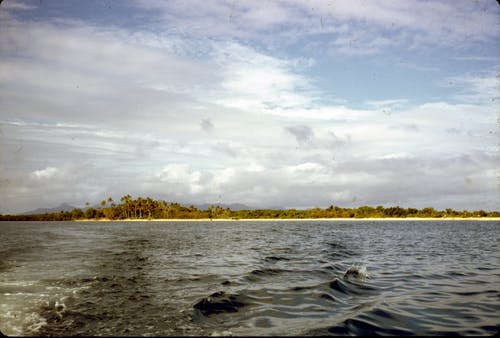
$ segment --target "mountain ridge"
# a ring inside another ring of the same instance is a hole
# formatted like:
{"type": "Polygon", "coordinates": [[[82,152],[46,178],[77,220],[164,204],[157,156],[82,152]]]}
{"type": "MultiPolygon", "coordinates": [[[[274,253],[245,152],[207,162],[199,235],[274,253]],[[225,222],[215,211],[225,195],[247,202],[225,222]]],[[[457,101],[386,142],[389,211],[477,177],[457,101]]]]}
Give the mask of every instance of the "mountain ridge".
{"type": "Polygon", "coordinates": [[[21,215],[39,214],[50,213],[58,212],[63,211],[71,211],[77,207],[75,207],[65,202],[63,203],[62,203],[58,206],[50,208],[39,208],[21,213],[21,215]]]}
{"type": "MultiPolygon", "coordinates": [[[[75,209],[80,209],[84,211],[89,208],[97,209],[101,207],[99,204],[83,207],[76,207],[66,202],[64,202],[59,205],[55,207],[49,207],[39,208],[32,210],[20,213],[20,215],[29,215],[51,213],[55,213],[63,211],[69,212],[75,209]]],[[[241,203],[200,203],[198,204],[192,204],[199,210],[204,210],[208,209],[211,205],[215,206],[219,206],[224,209],[229,208],[234,211],[245,210],[252,210],[257,209],[241,203]]],[[[192,205],[188,203],[181,203],[181,205],[186,206],[192,205]]]]}

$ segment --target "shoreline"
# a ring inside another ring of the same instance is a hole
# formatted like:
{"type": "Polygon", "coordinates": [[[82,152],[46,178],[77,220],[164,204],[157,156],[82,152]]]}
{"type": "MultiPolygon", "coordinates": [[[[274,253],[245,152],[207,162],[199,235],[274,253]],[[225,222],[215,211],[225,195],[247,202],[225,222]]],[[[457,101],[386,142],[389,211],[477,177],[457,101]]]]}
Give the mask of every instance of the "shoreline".
{"type": "Polygon", "coordinates": [[[236,222],[241,221],[245,222],[254,221],[330,221],[442,221],[465,221],[469,220],[478,221],[500,221],[500,217],[470,217],[466,218],[458,217],[438,217],[434,218],[430,217],[409,217],[403,218],[391,217],[389,218],[254,218],[230,219],[226,218],[216,219],[203,218],[199,219],[119,219],[115,220],[109,219],[88,219],[72,220],[72,222],[212,222],[236,222]]]}

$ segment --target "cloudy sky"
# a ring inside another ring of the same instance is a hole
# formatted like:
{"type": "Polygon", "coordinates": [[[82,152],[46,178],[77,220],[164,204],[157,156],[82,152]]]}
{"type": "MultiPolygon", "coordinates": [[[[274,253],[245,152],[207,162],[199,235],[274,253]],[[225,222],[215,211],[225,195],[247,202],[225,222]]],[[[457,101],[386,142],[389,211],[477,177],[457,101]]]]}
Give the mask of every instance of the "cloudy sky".
{"type": "Polygon", "coordinates": [[[243,203],[253,207],[274,207],[293,208],[370,205],[499,210],[500,200],[499,140],[500,6],[494,0],[426,1],[282,0],[270,1],[109,1],[3,0],[0,11],[0,213],[16,213],[40,207],[52,207],[64,202],[80,207],[111,196],[116,200],[126,194],[187,203],[243,203]]]}

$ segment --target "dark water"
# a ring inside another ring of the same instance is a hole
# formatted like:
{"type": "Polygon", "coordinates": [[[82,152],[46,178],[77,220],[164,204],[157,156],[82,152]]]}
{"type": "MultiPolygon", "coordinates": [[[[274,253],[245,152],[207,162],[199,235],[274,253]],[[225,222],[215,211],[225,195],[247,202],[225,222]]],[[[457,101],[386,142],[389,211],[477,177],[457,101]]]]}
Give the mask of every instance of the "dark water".
{"type": "Polygon", "coordinates": [[[162,222],[40,223],[0,222],[0,331],[7,335],[121,335],[165,336],[172,335],[486,335],[498,334],[500,326],[500,221],[292,221],[214,222],[162,222]]]}

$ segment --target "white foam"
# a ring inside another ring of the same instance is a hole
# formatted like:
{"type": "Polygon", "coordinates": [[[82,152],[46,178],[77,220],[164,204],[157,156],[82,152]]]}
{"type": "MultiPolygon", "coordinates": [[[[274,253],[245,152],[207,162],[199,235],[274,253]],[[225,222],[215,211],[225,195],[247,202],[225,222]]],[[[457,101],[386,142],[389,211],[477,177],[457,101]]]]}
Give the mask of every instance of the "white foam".
{"type": "Polygon", "coordinates": [[[46,306],[53,308],[56,314],[61,317],[67,309],[66,303],[70,290],[57,287],[47,286],[41,283],[36,283],[32,281],[7,281],[0,284],[9,292],[1,292],[2,300],[0,306],[0,329],[4,335],[11,336],[37,335],[41,327],[47,324],[46,320],[38,313],[41,307],[46,306]]]}
{"type": "Polygon", "coordinates": [[[35,284],[35,281],[5,281],[1,283],[1,285],[12,286],[31,286],[35,284]]]}
{"type": "Polygon", "coordinates": [[[369,275],[365,265],[357,264],[353,264],[344,274],[345,277],[354,277],[360,279],[365,279],[369,278],[369,275]]]}
{"type": "Polygon", "coordinates": [[[9,310],[4,312],[0,318],[0,320],[2,323],[2,333],[8,336],[15,336],[35,334],[39,331],[40,328],[47,324],[46,320],[38,314],[34,312],[28,313],[24,311],[20,310],[9,310]]]}
{"type": "Polygon", "coordinates": [[[232,336],[233,334],[232,332],[228,330],[223,330],[225,331],[219,332],[216,331],[212,332],[211,336],[217,337],[222,336],[224,337],[228,336],[232,336]]]}

